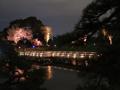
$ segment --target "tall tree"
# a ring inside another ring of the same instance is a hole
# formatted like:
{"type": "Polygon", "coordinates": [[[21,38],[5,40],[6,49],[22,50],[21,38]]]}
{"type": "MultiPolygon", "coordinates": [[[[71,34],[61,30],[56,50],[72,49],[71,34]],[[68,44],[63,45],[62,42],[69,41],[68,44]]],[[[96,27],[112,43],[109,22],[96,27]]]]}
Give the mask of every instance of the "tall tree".
{"type": "MultiPolygon", "coordinates": [[[[100,32],[105,28],[108,34],[111,35],[114,43],[113,44],[117,43],[118,42],[120,33],[119,34],[120,22],[119,24],[120,18],[119,20],[120,16],[120,11],[119,13],[120,7],[120,1],[118,0],[96,0],[94,1],[84,9],[82,17],[78,23],[76,24],[74,32],[78,34],[79,33],[76,38],[79,38],[81,36],[89,33],[89,36],[87,37],[91,37],[94,34],[99,31],[100,32]]],[[[110,38],[108,37],[107,37],[108,39],[110,38]]]]}
{"type": "MultiPolygon", "coordinates": [[[[94,72],[95,73],[96,73],[99,78],[99,80],[102,81],[101,77],[107,78],[109,85],[108,84],[109,89],[107,90],[115,90],[120,89],[119,85],[120,83],[120,76],[119,78],[120,72],[120,54],[119,56],[120,50],[120,18],[120,0],[96,0],[94,1],[84,9],[82,18],[80,20],[76,25],[75,32],[79,33],[78,38],[83,35],[86,34],[90,35],[88,36],[90,37],[97,32],[100,32],[100,37],[102,33],[102,42],[99,41],[101,39],[97,40],[102,44],[104,44],[103,41],[106,38],[110,40],[109,36],[111,35],[113,40],[111,45],[108,45],[103,48],[102,45],[97,46],[99,47],[98,50],[103,50],[102,55],[98,60],[97,62],[93,63],[91,67],[89,67],[89,70],[94,72]],[[104,50],[102,49],[106,49],[104,50]]],[[[93,90],[97,90],[99,89],[95,87],[95,89],[93,90]]],[[[98,90],[104,90],[102,89],[98,88],[100,89],[98,90]]],[[[99,83],[100,86],[100,81],[99,83]]],[[[85,90],[87,90],[86,88],[85,90]]]]}

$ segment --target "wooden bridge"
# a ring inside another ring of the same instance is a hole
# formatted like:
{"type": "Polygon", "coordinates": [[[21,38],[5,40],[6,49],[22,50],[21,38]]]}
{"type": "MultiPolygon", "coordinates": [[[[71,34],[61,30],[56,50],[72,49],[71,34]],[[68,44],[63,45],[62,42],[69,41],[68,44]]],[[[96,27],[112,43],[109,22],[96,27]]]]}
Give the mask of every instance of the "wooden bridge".
{"type": "Polygon", "coordinates": [[[39,62],[40,64],[47,65],[51,65],[55,66],[66,67],[70,68],[72,67],[70,66],[74,66],[71,68],[75,68],[76,69],[77,67],[77,69],[81,67],[88,66],[93,60],[97,60],[97,59],[100,55],[95,52],[91,52],[77,51],[41,51],[33,49],[23,49],[21,50],[16,50],[18,51],[18,55],[21,57],[25,57],[25,60],[30,60],[30,61],[32,60],[34,62],[39,62]]]}
{"type": "Polygon", "coordinates": [[[30,50],[20,50],[18,52],[20,57],[21,56],[33,57],[44,58],[66,58],[70,59],[68,58],[74,59],[78,59],[89,58],[89,59],[98,57],[99,55],[95,52],[90,52],[76,51],[39,51],[35,50],[37,51],[33,50],[34,51],[30,50]]]}

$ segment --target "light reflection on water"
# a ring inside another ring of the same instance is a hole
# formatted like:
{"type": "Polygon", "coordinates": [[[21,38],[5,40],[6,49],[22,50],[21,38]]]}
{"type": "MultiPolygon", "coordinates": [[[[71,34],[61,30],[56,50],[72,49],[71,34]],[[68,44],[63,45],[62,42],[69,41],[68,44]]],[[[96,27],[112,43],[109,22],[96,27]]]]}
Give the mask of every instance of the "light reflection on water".
{"type": "Polygon", "coordinates": [[[47,90],[76,90],[76,89],[80,82],[80,78],[78,76],[78,71],[70,69],[59,67],[51,66],[47,66],[45,67],[47,72],[46,71],[47,75],[47,79],[42,86],[43,87],[47,88],[47,90]]]}
{"type": "MultiPolygon", "coordinates": [[[[62,67],[52,66],[41,66],[37,64],[33,64],[31,67],[33,68],[28,71],[31,71],[31,75],[29,72],[30,75],[27,76],[29,76],[28,79],[27,78],[25,82],[21,87],[21,85],[16,87],[19,89],[17,90],[21,89],[22,86],[23,89],[27,87],[28,88],[26,85],[29,85],[30,90],[33,90],[34,87],[34,90],[37,90],[38,87],[42,88],[46,88],[46,90],[76,90],[77,87],[80,83],[80,78],[78,76],[79,71],[72,69],[62,67]],[[35,69],[35,73],[34,71],[35,69]],[[43,83],[40,83],[41,82],[43,83]]],[[[16,90],[18,89],[13,89],[16,90]]],[[[0,89],[1,90],[1,87],[0,89]]]]}
{"type": "Polygon", "coordinates": [[[47,80],[50,80],[52,78],[53,74],[52,66],[47,66],[47,80]]]}

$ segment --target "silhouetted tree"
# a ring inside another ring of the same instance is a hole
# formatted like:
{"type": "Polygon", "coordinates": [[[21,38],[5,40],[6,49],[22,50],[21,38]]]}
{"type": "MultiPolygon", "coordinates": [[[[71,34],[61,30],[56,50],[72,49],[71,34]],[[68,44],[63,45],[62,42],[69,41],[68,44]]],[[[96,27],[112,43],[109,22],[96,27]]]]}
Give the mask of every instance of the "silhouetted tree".
{"type": "MultiPolygon", "coordinates": [[[[99,32],[100,34],[97,40],[97,42],[99,42],[101,43],[97,45],[98,49],[96,49],[102,53],[102,56],[96,61],[91,64],[91,68],[90,66],[87,70],[87,73],[95,73],[92,75],[97,75],[97,78],[93,78],[96,80],[100,80],[100,81],[96,86],[96,82],[94,82],[95,88],[93,85],[92,88],[89,84],[86,88],[82,89],[83,90],[90,90],[90,88],[93,90],[102,90],[106,89],[111,90],[120,89],[119,85],[120,83],[120,76],[119,78],[120,72],[120,54],[119,56],[120,50],[120,31],[119,33],[120,25],[120,11],[119,13],[120,7],[120,1],[118,0],[96,0],[91,3],[91,4],[87,6],[83,12],[83,15],[80,20],[76,26],[74,33],[79,33],[78,38],[83,35],[88,34],[89,36],[90,37],[97,32],[99,32]],[[112,39],[113,41],[112,45],[104,45],[105,41],[105,36],[104,38],[102,34],[101,36],[101,30],[103,29],[104,26],[108,33],[112,35],[112,39]],[[108,80],[105,82],[109,83],[107,88],[99,88],[104,78],[108,80]],[[89,71],[91,72],[88,72],[89,71]]],[[[91,81],[89,78],[88,81],[91,81]]]]}
{"type": "Polygon", "coordinates": [[[116,22],[118,22],[117,18],[119,18],[119,2],[120,4],[119,0],[96,0],[94,1],[84,9],[82,17],[78,23],[76,24],[75,31],[78,31],[80,34],[82,30],[82,33],[88,33],[92,31],[92,33],[94,33],[102,27],[102,25],[108,26],[109,29],[111,24],[112,26],[113,22],[110,22],[114,20],[114,21],[117,20],[116,22]],[[116,20],[115,18],[116,16],[116,20]]]}
{"type": "Polygon", "coordinates": [[[54,39],[53,39],[55,44],[58,46],[63,47],[61,46],[68,45],[69,46],[74,39],[74,37],[73,39],[74,35],[71,31],[71,33],[65,33],[65,34],[54,37],[54,39]]]}

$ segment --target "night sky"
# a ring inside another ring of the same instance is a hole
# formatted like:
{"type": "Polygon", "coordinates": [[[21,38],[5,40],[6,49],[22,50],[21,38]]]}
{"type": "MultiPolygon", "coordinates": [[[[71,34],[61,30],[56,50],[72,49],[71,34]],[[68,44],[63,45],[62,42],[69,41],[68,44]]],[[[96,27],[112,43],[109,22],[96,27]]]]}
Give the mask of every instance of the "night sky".
{"type": "Polygon", "coordinates": [[[78,21],[79,20],[82,13],[83,8],[84,8],[93,0],[0,0],[0,30],[3,30],[4,27],[7,27],[12,20],[24,18],[31,16],[34,16],[41,20],[42,20],[45,25],[51,25],[54,30],[54,35],[62,34],[66,32],[69,32],[73,30],[74,26],[78,21]]]}

